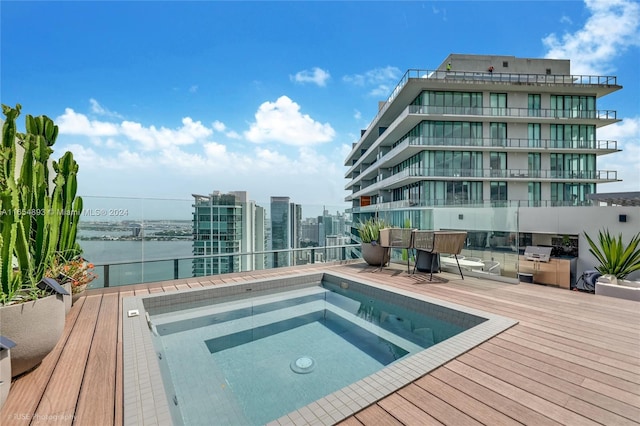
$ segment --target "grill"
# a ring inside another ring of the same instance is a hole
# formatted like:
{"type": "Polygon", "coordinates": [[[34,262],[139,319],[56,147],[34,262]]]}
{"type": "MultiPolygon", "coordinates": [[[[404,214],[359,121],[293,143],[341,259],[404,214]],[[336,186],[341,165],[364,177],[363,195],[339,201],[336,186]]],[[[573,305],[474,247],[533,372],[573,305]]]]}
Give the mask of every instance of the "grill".
{"type": "Polygon", "coordinates": [[[549,262],[551,254],[552,247],[528,246],[525,249],[524,256],[526,260],[536,261],[543,262],[549,262]]]}

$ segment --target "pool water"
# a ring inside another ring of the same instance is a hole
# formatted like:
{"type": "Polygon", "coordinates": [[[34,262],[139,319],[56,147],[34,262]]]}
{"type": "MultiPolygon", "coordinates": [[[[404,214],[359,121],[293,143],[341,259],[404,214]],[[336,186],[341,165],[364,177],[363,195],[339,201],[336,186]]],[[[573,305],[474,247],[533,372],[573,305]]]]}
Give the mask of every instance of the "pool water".
{"type": "Polygon", "coordinates": [[[320,285],[247,298],[152,315],[151,322],[162,374],[174,419],[188,425],[213,424],[251,425],[265,424],[372,374],[387,366],[445,340],[469,328],[425,315],[357,291],[348,285],[323,281],[320,285]]]}

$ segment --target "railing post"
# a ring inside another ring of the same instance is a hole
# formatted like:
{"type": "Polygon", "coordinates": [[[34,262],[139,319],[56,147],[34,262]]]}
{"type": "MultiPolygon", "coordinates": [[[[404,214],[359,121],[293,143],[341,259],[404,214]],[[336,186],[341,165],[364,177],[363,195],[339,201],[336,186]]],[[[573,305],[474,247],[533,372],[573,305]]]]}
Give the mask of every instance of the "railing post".
{"type": "Polygon", "coordinates": [[[179,261],[178,259],[174,259],[174,278],[176,281],[179,277],[179,261]]]}
{"type": "Polygon", "coordinates": [[[312,247],[311,250],[311,258],[310,263],[313,264],[315,263],[315,248],[312,247]]]}
{"type": "Polygon", "coordinates": [[[342,247],[341,248],[341,259],[340,259],[341,261],[346,260],[347,260],[346,257],[346,247],[344,246],[342,247]]]}
{"type": "Polygon", "coordinates": [[[104,266],[103,286],[104,288],[109,287],[109,266],[108,264],[104,266]]]}

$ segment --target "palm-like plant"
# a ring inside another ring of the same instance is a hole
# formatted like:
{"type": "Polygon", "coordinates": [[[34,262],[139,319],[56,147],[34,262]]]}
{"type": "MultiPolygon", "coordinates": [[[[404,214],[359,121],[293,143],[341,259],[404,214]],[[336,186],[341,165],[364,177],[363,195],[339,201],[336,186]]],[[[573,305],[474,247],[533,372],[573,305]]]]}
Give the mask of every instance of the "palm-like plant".
{"type": "Polygon", "coordinates": [[[376,218],[371,218],[363,222],[359,222],[356,226],[360,236],[362,243],[375,243],[379,242],[379,238],[380,230],[385,228],[389,226],[384,220],[376,218]]]}
{"type": "Polygon", "coordinates": [[[599,244],[595,243],[586,232],[584,234],[590,246],[589,251],[597,258],[600,263],[595,269],[603,275],[612,275],[619,279],[623,279],[632,272],[640,269],[640,232],[634,236],[626,247],[623,243],[621,233],[616,237],[611,236],[608,230],[599,232],[598,240],[599,244]]]}

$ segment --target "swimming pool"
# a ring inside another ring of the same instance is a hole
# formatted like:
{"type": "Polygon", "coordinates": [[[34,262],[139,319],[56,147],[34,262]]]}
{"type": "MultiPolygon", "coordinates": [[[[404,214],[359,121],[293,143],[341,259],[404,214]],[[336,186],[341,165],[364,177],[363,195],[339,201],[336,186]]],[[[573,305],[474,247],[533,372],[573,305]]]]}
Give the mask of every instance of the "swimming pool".
{"type": "Polygon", "coordinates": [[[221,424],[264,424],[277,419],[281,422],[317,421],[321,424],[332,424],[354,413],[501,331],[515,324],[512,320],[350,278],[334,273],[316,273],[231,285],[223,285],[174,293],[125,299],[123,351],[126,369],[131,363],[131,376],[142,380],[129,380],[125,370],[125,423],[135,424],[154,417],[178,424],[201,424],[215,421],[221,424]],[[137,310],[139,315],[129,317],[131,310],[137,310]]]}

